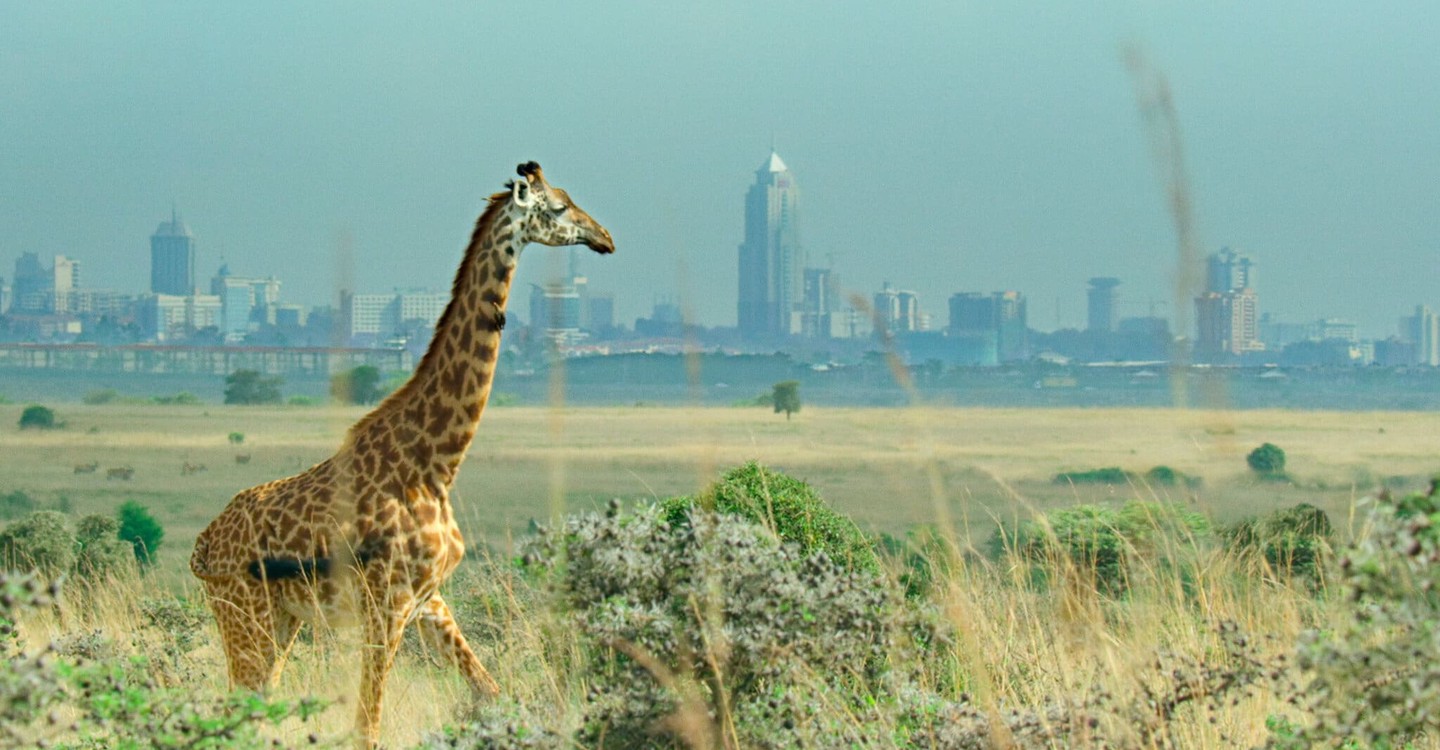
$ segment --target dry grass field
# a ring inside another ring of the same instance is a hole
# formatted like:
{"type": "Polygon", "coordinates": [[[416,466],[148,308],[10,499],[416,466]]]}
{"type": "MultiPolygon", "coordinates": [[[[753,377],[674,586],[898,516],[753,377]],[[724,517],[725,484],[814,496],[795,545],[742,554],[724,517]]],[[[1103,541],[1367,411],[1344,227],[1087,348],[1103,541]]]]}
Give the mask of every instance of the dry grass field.
{"type": "MultiPolygon", "coordinates": [[[[997,521],[1077,503],[1138,498],[1174,501],[1222,522],[1306,501],[1327,509],[1345,534],[1357,500],[1386,483],[1413,490],[1440,467],[1440,427],[1434,414],[1252,411],[928,409],[806,409],[789,421],[764,409],[640,408],[490,408],[455,491],[457,514],[474,551],[484,543],[495,558],[507,558],[530,521],[601,506],[611,497],[633,501],[696,492],[729,467],[755,459],[811,482],[832,505],[872,531],[900,533],[917,524],[949,524],[963,543],[981,544],[997,521]],[[1159,464],[1204,479],[1197,489],[1054,484],[1056,472],[1115,466],[1141,473],[1159,464]],[[1265,441],[1284,448],[1294,483],[1255,482],[1246,467],[1245,454],[1265,441]]],[[[33,636],[53,637],[93,628],[148,654],[163,653],[167,633],[145,624],[137,603],[154,595],[192,595],[195,589],[185,566],[194,537],[236,490],[297,471],[329,455],[361,408],[109,405],[57,407],[63,430],[21,432],[16,426],[22,405],[0,405],[0,492],[22,490],[46,506],[66,506],[73,514],[108,513],[126,499],[146,504],[167,529],[158,566],[144,578],[94,595],[67,623],[44,615],[26,625],[33,636]],[[134,468],[131,480],[108,479],[111,467],[134,468]],[[206,471],[181,476],[184,463],[205,465],[206,471]],[[99,471],[77,475],[74,466],[93,462],[99,471]],[[232,431],[245,434],[239,446],[226,440],[232,431]]],[[[956,667],[975,678],[981,701],[1035,702],[1100,682],[1116,690],[1123,677],[1163,647],[1201,654],[1217,648],[1204,623],[1224,619],[1288,640],[1327,615],[1316,601],[1292,588],[1229,587],[1221,580],[1201,581],[1205,610],[1198,618],[1178,585],[1137,589],[1120,610],[1096,601],[1012,589],[994,572],[960,573],[936,595],[936,605],[957,628],[956,667]]],[[[553,619],[494,569],[474,566],[462,586],[478,650],[510,700],[573,717],[586,689],[556,664],[556,653],[579,648],[553,619]]],[[[450,672],[413,653],[401,661],[387,694],[386,743],[403,748],[459,716],[468,700],[463,684],[450,672]]],[[[278,690],[284,695],[315,695],[337,703],[320,718],[325,731],[344,733],[352,716],[354,633],[302,643],[278,690]]],[[[1265,718],[1281,705],[1276,697],[1261,694],[1212,722],[1197,721],[1177,729],[1180,747],[1263,743],[1265,718]]],[[[223,656],[209,624],[201,645],[178,662],[171,680],[208,695],[224,691],[223,656]]],[[[296,728],[280,741],[294,744],[309,728],[296,728]]]]}
{"type": "MultiPolygon", "coordinates": [[[[1224,521],[1305,500],[1344,520],[1353,501],[1385,481],[1416,488],[1440,465],[1440,420],[1434,414],[1260,411],[807,408],[789,421],[762,408],[493,408],[488,410],[459,479],[455,503],[467,539],[500,550],[532,520],[602,504],[610,498],[641,499],[691,493],[711,482],[723,469],[755,459],[811,482],[832,505],[874,530],[895,533],[919,523],[954,522],[979,543],[997,519],[1078,502],[1137,496],[1181,501],[1224,521]],[[1199,489],[1055,485],[1055,473],[1116,466],[1139,473],[1161,464],[1203,479],[1199,489]],[[1265,441],[1284,448],[1296,486],[1251,481],[1244,455],[1265,441]]],[[[128,498],[148,505],[168,530],[162,569],[181,570],[194,536],[239,489],[296,472],[331,454],[349,425],[365,412],[361,408],[107,405],[65,405],[56,411],[66,428],[47,432],[17,430],[20,405],[0,405],[0,491],[22,490],[47,503],[66,497],[75,513],[108,512],[128,498]],[[110,467],[134,467],[132,480],[106,479],[110,467]],[[182,477],[184,463],[205,464],[206,471],[182,477]],[[100,463],[94,474],[74,474],[75,464],[100,463]],[[226,441],[231,431],[245,434],[240,446],[226,441]]]]}

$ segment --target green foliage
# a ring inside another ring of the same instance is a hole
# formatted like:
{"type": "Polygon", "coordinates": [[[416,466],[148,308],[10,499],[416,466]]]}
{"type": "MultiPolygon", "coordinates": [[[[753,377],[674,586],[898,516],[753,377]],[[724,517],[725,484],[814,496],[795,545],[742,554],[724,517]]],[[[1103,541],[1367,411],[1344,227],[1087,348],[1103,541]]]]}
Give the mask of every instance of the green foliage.
{"type": "Polygon", "coordinates": [[[381,374],[377,367],[369,365],[360,365],[348,371],[333,375],[330,384],[330,394],[339,402],[351,404],[370,404],[378,402],[384,394],[381,388],[381,374]]]}
{"type": "Polygon", "coordinates": [[[280,388],[284,380],[278,376],[264,376],[256,370],[241,369],[227,376],[224,397],[224,404],[256,405],[261,404],[279,404],[282,399],[280,388]]]}
{"type": "Polygon", "coordinates": [[[872,572],[880,570],[873,542],[847,517],[831,509],[813,488],[805,482],[752,461],[729,471],[697,498],[675,497],[661,502],[665,514],[671,525],[685,525],[692,506],[745,518],[769,529],[782,541],[795,543],[806,552],[823,551],[832,559],[852,568],[872,572]]]}
{"type": "Polygon", "coordinates": [[[800,411],[802,406],[799,391],[800,382],[793,380],[788,380],[774,384],[772,394],[773,409],[774,413],[785,412],[788,421],[792,414],[800,411]]]}
{"type": "Polygon", "coordinates": [[[239,445],[244,443],[245,439],[244,433],[238,432],[230,432],[227,437],[229,443],[233,445],[239,445]]]}
{"type": "Polygon", "coordinates": [[[1253,450],[1247,456],[1247,463],[1250,469],[1262,478],[1271,479],[1285,479],[1286,456],[1284,450],[1271,443],[1266,442],[1253,450]]]}
{"type": "Polygon", "coordinates": [[[321,404],[320,400],[311,396],[299,395],[290,396],[286,401],[287,404],[293,406],[316,406],[321,404]]]}
{"type": "Polygon", "coordinates": [[[15,490],[8,493],[0,494],[0,519],[10,520],[34,511],[38,505],[26,492],[15,490]]]}
{"type": "Polygon", "coordinates": [[[1309,679],[1299,692],[1300,706],[1309,719],[1299,726],[1284,727],[1285,747],[1346,746],[1386,748],[1400,747],[1412,739],[1435,735],[1440,725],[1440,663],[1440,638],[1435,637],[1440,619],[1440,564],[1440,496],[1438,479],[1425,491],[1397,499],[1385,493],[1370,501],[1370,527],[1340,559],[1337,581],[1353,604],[1347,619],[1326,630],[1310,632],[1299,647],[1299,664],[1309,679]]]}
{"type": "Polygon", "coordinates": [[[1248,518],[1223,529],[1221,535],[1228,549],[1240,555],[1263,560],[1270,569],[1283,574],[1299,576],[1317,583],[1324,579],[1333,537],[1333,528],[1328,516],[1324,511],[1308,503],[1301,503],[1291,507],[1279,510],[1260,518],[1248,518]]]}
{"type": "MultiPolygon", "coordinates": [[[[132,750],[175,750],[191,748],[258,750],[276,745],[261,731],[292,719],[307,722],[324,707],[314,700],[271,701],[249,691],[212,698],[198,697],[193,689],[161,686],[145,658],[116,656],[100,642],[78,648],[51,644],[34,655],[8,654],[0,662],[0,747],[122,748],[132,750]]],[[[44,590],[32,580],[0,575],[0,630],[13,639],[12,624],[28,610],[50,608],[60,592],[55,584],[44,590]]],[[[316,738],[309,746],[334,747],[338,744],[316,738]]]]}
{"type": "Polygon", "coordinates": [[[882,534],[880,545],[899,570],[898,578],[908,599],[920,599],[932,593],[935,582],[945,580],[961,567],[961,556],[955,540],[949,537],[934,525],[922,525],[909,530],[903,539],[887,534],[882,534]]]}
{"type": "Polygon", "coordinates": [[[1145,473],[1144,478],[1145,482],[1153,487],[1167,487],[1184,486],[1192,489],[1200,487],[1203,483],[1200,477],[1192,476],[1168,466],[1164,465],[1157,465],[1145,473]]]}
{"type": "Polygon", "coordinates": [[[82,403],[89,405],[101,405],[111,403],[119,399],[120,395],[115,389],[109,388],[90,390],[82,396],[82,403]]]}
{"type": "Polygon", "coordinates": [[[119,525],[118,534],[120,539],[131,544],[135,558],[143,565],[151,563],[164,537],[163,527],[149,512],[145,507],[133,501],[127,501],[120,506],[117,512],[119,525]]]}
{"type": "Polygon", "coordinates": [[[41,405],[32,405],[25,408],[19,420],[19,429],[53,429],[60,426],[57,422],[53,410],[41,405]]]}
{"type": "Polygon", "coordinates": [[[25,518],[11,523],[0,531],[0,563],[6,571],[33,572],[44,578],[52,579],[71,570],[76,560],[77,544],[64,515],[53,511],[35,511],[25,518]]]}
{"type": "Polygon", "coordinates": [[[164,405],[197,405],[203,402],[194,394],[187,392],[180,392],[170,396],[164,396],[158,395],[153,397],[153,401],[157,404],[164,405]]]}
{"type": "Polygon", "coordinates": [[[684,525],[671,524],[660,505],[646,506],[627,518],[614,501],[607,513],[570,516],[559,530],[543,530],[524,552],[529,568],[545,575],[592,655],[583,677],[590,689],[579,746],[668,748],[694,746],[680,729],[665,719],[678,711],[714,725],[727,737],[726,747],[776,747],[775,737],[785,737],[784,746],[844,746],[843,730],[820,742],[791,738],[786,728],[803,727],[812,733],[837,713],[810,692],[810,674],[824,674],[844,702],[880,691],[888,666],[886,658],[899,628],[898,598],[882,575],[846,569],[820,551],[807,551],[738,516],[688,508],[684,525]]]}
{"type": "Polygon", "coordinates": [[[1068,565],[1092,579],[1096,589],[1104,593],[1119,594],[1128,589],[1134,576],[1133,563],[1140,559],[1156,563],[1172,563],[1174,554],[1210,533],[1210,522],[1203,516],[1175,505],[1131,500],[1119,508],[1097,505],[1077,505],[1007,527],[1003,525],[993,534],[989,546],[992,555],[997,558],[1012,554],[1042,565],[1042,571],[1053,573],[1057,565],[1068,565]]]}
{"type": "Polygon", "coordinates": [[[1135,478],[1133,474],[1118,467],[1108,467],[1084,471],[1061,472],[1055,475],[1052,481],[1056,484],[1099,484],[1122,485],[1131,483],[1135,478]]]}
{"type": "Polygon", "coordinates": [[[135,560],[132,546],[120,538],[120,525],[117,519],[101,515],[87,515],[76,524],[76,558],[74,564],[75,573],[80,577],[93,580],[131,569],[135,560]]]}

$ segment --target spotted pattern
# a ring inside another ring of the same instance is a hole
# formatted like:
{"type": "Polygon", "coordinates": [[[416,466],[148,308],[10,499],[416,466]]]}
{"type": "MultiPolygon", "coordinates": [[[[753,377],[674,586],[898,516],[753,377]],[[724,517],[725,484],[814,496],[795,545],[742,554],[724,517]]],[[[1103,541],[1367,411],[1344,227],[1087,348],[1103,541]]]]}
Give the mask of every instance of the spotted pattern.
{"type": "Polygon", "coordinates": [[[197,538],[190,569],[204,584],[221,633],[232,685],[261,691],[277,680],[301,624],[361,626],[365,640],[357,715],[358,741],[363,748],[378,743],[384,685],[406,626],[415,622],[428,643],[457,667],[477,694],[494,697],[500,689],[468,644],[438,590],[464,557],[464,543],[453,514],[449,493],[490,394],[514,267],[526,244],[584,244],[604,253],[614,252],[609,232],[574,205],[565,191],[550,187],[534,162],[520,167],[521,183],[493,196],[480,218],[456,276],[451,301],[437,325],[432,344],[409,381],[353,427],[335,455],[301,473],[241,491],[197,538]],[[266,574],[284,570],[283,578],[266,574]]]}

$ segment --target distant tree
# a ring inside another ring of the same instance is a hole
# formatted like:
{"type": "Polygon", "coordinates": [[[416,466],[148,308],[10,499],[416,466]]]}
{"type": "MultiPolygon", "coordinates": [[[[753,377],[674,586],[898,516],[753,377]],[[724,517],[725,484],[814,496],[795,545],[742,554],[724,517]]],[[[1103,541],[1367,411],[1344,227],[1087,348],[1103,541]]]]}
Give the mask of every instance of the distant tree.
{"type": "Polygon", "coordinates": [[[233,445],[239,445],[244,443],[245,439],[245,434],[237,431],[229,433],[228,438],[229,443],[233,445]]]}
{"type": "Polygon", "coordinates": [[[341,402],[355,404],[369,404],[377,402],[383,394],[380,386],[381,380],[381,373],[375,366],[362,365],[345,372],[338,373],[332,377],[330,388],[332,396],[341,402]]]}
{"type": "Polygon", "coordinates": [[[1267,442],[1253,450],[1247,457],[1247,463],[1252,471],[1264,478],[1276,478],[1285,476],[1286,457],[1284,451],[1276,445],[1267,442]]]}
{"type": "Polygon", "coordinates": [[[31,405],[24,410],[19,421],[19,429],[52,429],[58,427],[53,410],[40,405],[31,405]]]}
{"type": "Polygon", "coordinates": [[[801,401],[799,393],[799,381],[789,380],[776,383],[773,387],[772,396],[774,413],[785,412],[788,421],[793,413],[801,410],[801,401]]]}
{"type": "Polygon", "coordinates": [[[118,508],[117,515],[119,523],[118,538],[131,544],[136,558],[142,565],[147,565],[153,561],[156,551],[164,539],[164,529],[145,507],[134,501],[127,501],[118,508]]]}
{"type": "Polygon", "coordinates": [[[264,376],[256,370],[241,369],[227,376],[224,397],[224,404],[254,405],[259,404],[277,404],[281,402],[281,386],[284,380],[277,376],[264,376]]]}

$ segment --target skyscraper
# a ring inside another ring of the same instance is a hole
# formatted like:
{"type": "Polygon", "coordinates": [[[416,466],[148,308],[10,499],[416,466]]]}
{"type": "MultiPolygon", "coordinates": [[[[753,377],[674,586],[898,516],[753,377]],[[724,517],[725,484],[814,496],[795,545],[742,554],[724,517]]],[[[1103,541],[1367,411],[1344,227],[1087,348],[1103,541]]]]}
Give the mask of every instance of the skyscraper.
{"type": "Polygon", "coordinates": [[[1087,331],[1094,333],[1109,333],[1115,331],[1117,321],[1115,299],[1115,289],[1120,283],[1119,279],[1111,277],[1096,277],[1089,279],[1088,300],[1088,318],[1087,331]]]}
{"type": "Polygon", "coordinates": [[[746,340],[782,337],[800,332],[805,262],[799,239],[797,218],[799,195],[798,185],[779,155],[773,151],[756,172],[756,180],[747,193],[745,204],[745,238],[739,249],[738,328],[746,340]]]}
{"type": "Polygon", "coordinates": [[[181,296],[195,295],[195,240],[187,226],[172,211],[172,221],[161,223],[151,238],[151,293],[166,294],[181,296]]]}
{"type": "Polygon", "coordinates": [[[1207,258],[1207,290],[1196,298],[1196,353],[1203,358],[1215,360],[1264,350],[1265,346],[1259,339],[1258,297],[1255,290],[1255,264],[1248,256],[1240,255],[1227,247],[1207,258]]]}
{"type": "Polygon", "coordinates": [[[1440,366],[1440,316],[1427,306],[1421,305],[1416,307],[1414,316],[1403,320],[1406,336],[1414,344],[1414,363],[1421,365],[1440,366]]]}

